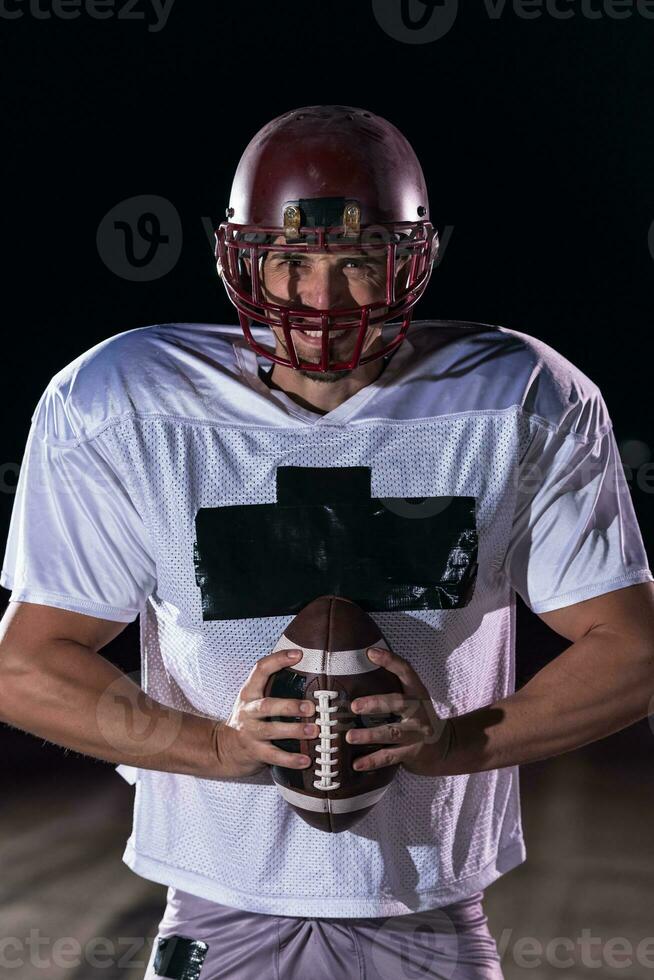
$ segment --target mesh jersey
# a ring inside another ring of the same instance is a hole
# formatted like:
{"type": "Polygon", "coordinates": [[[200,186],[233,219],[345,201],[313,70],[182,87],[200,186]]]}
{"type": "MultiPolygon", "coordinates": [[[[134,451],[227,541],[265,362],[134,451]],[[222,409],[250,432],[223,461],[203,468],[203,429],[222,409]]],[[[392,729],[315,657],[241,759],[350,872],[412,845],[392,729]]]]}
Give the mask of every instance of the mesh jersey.
{"type": "MultiPolygon", "coordinates": [[[[19,479],[0,583],[18,600],[42,603],[125,623],[140,615],[143,688],[160,703],[224,719],[254,662],[270,651],[306,597],[296,567],[310,559],[322,593],[339,593],[338,564],[366,568],[366,606],[393,649],[414,665],[441,716],[460,715],[514,691],[514,589],[539,613],[652,578],[604,401],[596,385],[551,347],[525,334],[484,324],[418,320],[378,380],[323,416],[303,408],[259,378],[259,360],[233,325],[169,324],[132,329],[100,343],[53,376],[34,413],[19,479]],[[406,555],[401,532],[387,546],[398,549],[395,589],[356,551],[321,564],[329,539],[312,550],[313,534],[329,501],[292,496],[299,467],[331,473],[345,490],[356,475],[360,498],[341,510],[363,549],[380,537],[357,530],[395,509],[407,523],[424,521],[425,541],[454,541],[443,498],[474,498],[475,566],[432,568],[427,554],[406,555]],[[235,547],[231,520],[219,522],[220,535],[198,535],[198,513],[234,516],[242,548],[235,547]],[[361,473],[369,480],[367,495],[380,506],[361,499],[361,473]],[[449,588],[465,574],[467,589],[449,588]],[[282,470],[286,495],[277,497],[282,470]]],[[[135,786],[134,827],[123,858],[138,875],[224,904],[262,913],[307,916],[385,916],[442,906],[477,892],[525,859],[519,804],[518,767],[443,778],[416,777],[400,767],[383,800],[350,831],[329,835],[308,827],[283,801],[267,772],[252,778],[211,780],[122,766],[118,771],[135,786]]]]}

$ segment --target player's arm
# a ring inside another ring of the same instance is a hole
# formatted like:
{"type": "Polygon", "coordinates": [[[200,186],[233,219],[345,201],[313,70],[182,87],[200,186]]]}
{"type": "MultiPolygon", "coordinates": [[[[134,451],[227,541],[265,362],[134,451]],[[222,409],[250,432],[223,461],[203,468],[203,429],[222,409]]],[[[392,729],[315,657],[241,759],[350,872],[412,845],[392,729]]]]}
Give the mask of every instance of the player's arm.
{"type": "Polygon", "coordinates": [[[142,689],[98,652],[120,633],[126,624],[32,603],[16,602],[10,604],[0,624],[0,721],[80,753],[112,763],[216,779],[253,773],[268,763],[301,766],[299,757],[270,745],[272,738],[299,737],[302,725],[265,722],[265,713],[300,714],[299,703],[279,700],[261,704],[256,700],[269,674],[280,668],[284,653],[267,656],[256,664],[247,682],[253,698],[243,698],[230,723],[169,708],[150,698],[142,689]]]}
{"type": "Polygon", "coordinates": [[[358,698],[351,705],[353,712],[397,712],[403,721],[347,733],[349,742],[380,744],[384,747],[356,761],[354,768],[363,771],[401,763],[412,773],[431,777],[472,773],[528,763],[553,757],[610,735],[648,716],[654,705],[654,584],[648,581],[540,615],[547,624],[573,643],[515,694],[466,714],[451,716],[444,722],[435,715],[429,694],[411,664],[388,650],[377,649],[373,660],[399,676],[404,693],[358,698]]]}
{"type": "Polygon", "coordinates": [[[508,698],[454,719],[454,738],[446,760],[439,768],[440,774],[457,774],[498,768],[545,759],[574,749],[615,733],[648,716],[654,696],[654,583],[648,582],[627,587],[540,615],[544,622],[558,633],[572,641],[572,645],[537,673],[524,687],[508,698]]]}

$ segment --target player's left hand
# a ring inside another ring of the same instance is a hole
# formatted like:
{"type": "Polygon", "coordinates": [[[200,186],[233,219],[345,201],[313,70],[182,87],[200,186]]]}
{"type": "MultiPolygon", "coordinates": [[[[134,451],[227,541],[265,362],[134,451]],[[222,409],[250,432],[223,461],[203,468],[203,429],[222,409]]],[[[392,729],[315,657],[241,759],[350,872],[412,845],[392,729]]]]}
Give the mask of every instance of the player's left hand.
{"type": "Polygon", "coordinates": [[[439,774],[438,764],[443,760],[449,746],[450,724],[436,715],[428,691],[416,672],[405,659],[387,650],[372,647],[366,652],[373,663],[396,674],[403,686],[403,693],[380,694],[356,698],[351,705],[353,713],[369,715],[394,714],[400,716],[400,721],[366,729],[359,728],[348,731],[347,742],[359,745],[381,744],[383,748],[357,760],[353,767],[357,771],[372,770],[401,763],[410,772],[417,775],[433,776],[439,774]]]}

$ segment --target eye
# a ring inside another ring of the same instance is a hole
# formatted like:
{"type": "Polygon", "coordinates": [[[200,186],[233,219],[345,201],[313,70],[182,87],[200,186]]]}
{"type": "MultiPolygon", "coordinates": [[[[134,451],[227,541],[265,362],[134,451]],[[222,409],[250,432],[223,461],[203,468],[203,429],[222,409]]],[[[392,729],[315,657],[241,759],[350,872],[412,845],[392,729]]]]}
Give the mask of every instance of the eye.
{"type": "MultiPolygon", "coordinates": [[[[302,259],[284,259],[279,261],[277,265],[291,267],[295,268],[302,264],[302,259]]],[[[365,261],[357,259],[348,259],[343,261],[343,266],[347,265],[356,268],[364,268],[367,264],[365,261]]]]}

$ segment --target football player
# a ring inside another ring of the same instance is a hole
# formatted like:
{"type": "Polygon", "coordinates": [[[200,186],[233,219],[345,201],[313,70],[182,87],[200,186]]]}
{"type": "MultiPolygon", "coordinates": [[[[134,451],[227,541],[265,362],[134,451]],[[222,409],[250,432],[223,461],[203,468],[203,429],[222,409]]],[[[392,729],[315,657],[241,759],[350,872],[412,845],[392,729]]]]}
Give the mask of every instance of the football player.
{"type": "Polygon", "coordinates": [[[88,350],[54,376],[36,407],[23,460],[0,582],[12,592],[0,639],[0,715],[7,723],[113,764],[136,789],[134,827],[123,858],[137,874],[168,886],[168,901],[147,968],[147,978],[387,978],[412,975],[478,980],[502,977],[500,958],[483,910],[483,889],[525,860],[517,767],[596,741],[647,716],[654,680],[652,578],[604,399],[594,382],[550,346],[524,333],[489,324],[411,319],[439,253],[423,173],[411,145],[390,122],[360,108],[313,106],[284,113],[255,134],[236,170],[225,221],[215,230],[218,268],[240,324],[169,323],[128,330],[88,350]],[[263,697],[267,679],[288,662],[286,652],[270,652],[296,612],[320,594],[345,595],[372,615],[392,649],[367,654],[400,678],[403,695],[364,697],[353,712],[399,715],[400,722],[360,730],[359,740],[375,749],[360,760],[362,772],[395,764],[397,773],[384,796],[352,829],[335,835],[310,827],[281,799],[270,777],[270,764],[311,771],[312,759],[272,743],[315,735],[314,705],[263,697]],[[571,644],[522,688],[515,692],[515,594],[571,644]],[[140,615],[142,688],[112,666],[99,651],[140,615]]]}

